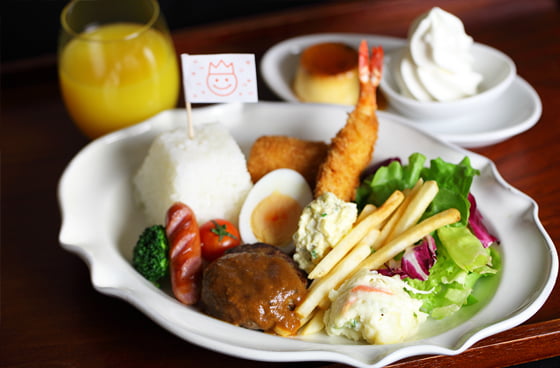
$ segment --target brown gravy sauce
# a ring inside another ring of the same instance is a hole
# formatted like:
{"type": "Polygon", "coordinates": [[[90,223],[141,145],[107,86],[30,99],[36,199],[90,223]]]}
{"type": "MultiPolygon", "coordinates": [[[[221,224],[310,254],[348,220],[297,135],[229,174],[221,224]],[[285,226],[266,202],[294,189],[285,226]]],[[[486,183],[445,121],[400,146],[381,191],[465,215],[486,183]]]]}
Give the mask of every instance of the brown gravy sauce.
{"type": "Polygon", "coordinates": [[[293,309],[300,303],[307,292],[305,283],[301,280],[300,276],[289,263],[279,257],[271,257],[267,254],[255,253],[248,253],[240,254],[232,253],[218,259],[220,269],[219,280],[214,280],[212,287],[212,297],[208,298],[206,294],[206,309],[209,314],[233,324],[249,328],[262,330],[266,332],[273,332],[276,327],[295,334],[300,326],[300,322],[293,309]]]}

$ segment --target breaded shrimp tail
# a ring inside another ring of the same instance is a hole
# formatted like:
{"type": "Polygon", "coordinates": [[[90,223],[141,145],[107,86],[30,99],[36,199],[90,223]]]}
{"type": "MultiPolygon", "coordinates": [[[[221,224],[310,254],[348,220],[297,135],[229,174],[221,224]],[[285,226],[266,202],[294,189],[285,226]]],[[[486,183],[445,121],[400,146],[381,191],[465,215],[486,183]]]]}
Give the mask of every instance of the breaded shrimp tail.
{"type": "Polygon", "coordinates": [[[378,133],[376,90],[381,78],[383,51],[381,47],[372,48],[372,56],[370,61],[367,43],[362,41],[359,51],[359,68],[360,90],[359,99],[355,108],[349,115],[345,125],[332,140],[326,157],[319,169],[314,195],[317,197],[326,192],[332,192],[341,199],[347,201],[352,201],[355,196],[355,191],[359,184],[359,178],[362,171],[368,166],[371,161],[378,133]]]}

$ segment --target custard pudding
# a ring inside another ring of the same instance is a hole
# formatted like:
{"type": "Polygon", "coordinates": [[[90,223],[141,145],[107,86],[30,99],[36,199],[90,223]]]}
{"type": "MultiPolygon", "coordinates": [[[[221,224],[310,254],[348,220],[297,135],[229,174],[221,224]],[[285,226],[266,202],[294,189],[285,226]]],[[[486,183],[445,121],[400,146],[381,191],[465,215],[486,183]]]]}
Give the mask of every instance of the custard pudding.
{"type": "Polygon", "coordinates": [[[344,43],[331,42],[313,45],[305,49],[301,54],[293,86],[296,95],[300,101],[307,102],[328,103],[350,105],[356,104],[359,92],[358,71],[358,51],[344,43]]]}

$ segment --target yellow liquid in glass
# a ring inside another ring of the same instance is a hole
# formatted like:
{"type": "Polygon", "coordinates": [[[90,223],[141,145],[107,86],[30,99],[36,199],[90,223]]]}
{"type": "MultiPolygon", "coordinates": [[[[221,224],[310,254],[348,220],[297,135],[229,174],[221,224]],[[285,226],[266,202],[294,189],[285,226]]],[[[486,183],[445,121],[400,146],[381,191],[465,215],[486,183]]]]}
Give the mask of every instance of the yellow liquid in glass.
{"type": "Polygon", "coordinates": [[[176,106],[179,88],[179,75],[177,61],[173,46],[168,37],[153,29],[147,29],[140,25],[125,23],[117,23],[102,26],[71,40],[61,53],[59,65],[59,74],[62,93],[69,113],[80,129],[91,138],[140,122],[161,111],[176,106]]]}

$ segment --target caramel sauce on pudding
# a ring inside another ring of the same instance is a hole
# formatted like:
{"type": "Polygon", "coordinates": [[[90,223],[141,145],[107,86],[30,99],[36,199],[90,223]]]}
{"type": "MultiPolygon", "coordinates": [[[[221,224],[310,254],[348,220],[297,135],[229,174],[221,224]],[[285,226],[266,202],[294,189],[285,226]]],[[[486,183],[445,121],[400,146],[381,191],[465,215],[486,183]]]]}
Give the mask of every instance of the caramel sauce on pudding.
{"type": "Polygon", "coordinates": [[[341,43],[329,42],[310,46],[302,52],[293,86],[294,91],[299,100],[306,102],[331,103],[337,104],[354,105],[357,101],[359,91],[358,72],[358,51],[349,46],[341,43]]]}
{"type": "Polygon", "coordinates": [[[357,68],[358,62],[358,54],[356,50],[342,43],[321,43],[307,48],[301,55],[301,61],[302,67],[312,74],[318,75],[331,76],[345,73],[353,71],[357,68]]]}

